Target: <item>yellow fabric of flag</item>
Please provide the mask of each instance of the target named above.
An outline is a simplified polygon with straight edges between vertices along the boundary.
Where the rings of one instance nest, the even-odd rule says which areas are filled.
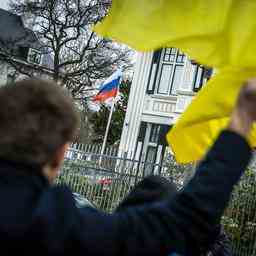
[[[200,160],[214,142],[220,131],[226,127],[228,122],[238,94],[244,81],[251,77],[256,77],[256,70],[245,70],[230,68],[225,68],[219,71],[217,75],[210,80],[207,86],[202,89],[183,114],[177,123],[167,135],[167,139],[172,148],[177,161],[183,163],[187,163]],[[256,129],[254,128],[250,136],[249,140],[252,146],[256,146]]]
[[[138,50],[145,51],[157,49],[163,47],[174,47],[179,48],[191,58],[202,64],[219,69],[219,73],[209,82],[194,100],[168,135],[168,140],[179,162],[185,163],[201,159],[218,134],[226,125],[242,84],[246,79],[256,76],[256,0],[113,0],[112,7],[109,14],[102,23],[96,25],[95,31],[105,36],[127,44]],[[256,133],[253,132],[249,141],[256,146]]]
[[[254,43],[256,39],[256,21],[255,17],[256,9],[256,0],[141,0],[113,0],[110,12],[103,22],[96,25],[95,31],[102,35],[106,36],[129,45],[133,48],[142,51],[146,51],[156,49],[163,47],[176,47],[181,49],[192,58],[203,64],[216,67],[221,67],[226,65],[251,67],[256,65],[256,44]]]

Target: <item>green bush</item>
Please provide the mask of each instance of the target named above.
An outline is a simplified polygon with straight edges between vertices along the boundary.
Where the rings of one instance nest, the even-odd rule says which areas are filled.
[[[222,220],[226,230],[230,236],[233,242],[235,251],[238,251],[237,255],[255,255],[255,250],[254,246],[256,235],[256,188],[255,184],[256,178],[256,174],[255,170],[248,169],[242,178],[241,182],[237,185],[232,195],[230,204],[225,213],[225,215]]]

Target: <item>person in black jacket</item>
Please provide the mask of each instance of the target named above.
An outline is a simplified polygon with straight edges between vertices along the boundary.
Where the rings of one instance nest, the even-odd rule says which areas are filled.
[[[119,204],[116,209],[116,212],[122,211],[128,208],[130,208],[136,206],[140,206],[146,204],[155,203],[174,196],[178,193],[178,190],[174,182],[158,175],[150,175],[145,178],[138,183],[129,193]]]
[[[89,207],[77,209],[72,193],[67,187],[51,185],[57,175],[69,144],[75,134],[77,119],[72,102],[56,84],[39,80],[24,80],[5,87],[0,87],[0,101],[2,105],[0,112],[0,200],[1,207],[0,216],[0,230],[1,252],[4,255],[106,255],[112,256],[117,255],[129,256],[134,255],[199,255],[201,245],[205,243],[208,237],[213,231],[214,226],[218,223],[229,200],[233,187],[237,182],[248,164],[251,157],[251,149],[246,139],[256,117],[255,105],[256,82],[252,81],[242,90],[236,107],[227,130],[222,132],[204,159],[199,165],[194,176],[181,192],[163,201],[130,208],[111,214],[105,214]]]
[[[136,185],[131,191],[120,203],[116,209],[117,212],[122,211],[128,208],[161,201],[174,196],[178,193],[178,189],[174,182],[163,177],[156,175],[152,175],[145,178]],[[207,244],[202,245],[200,256],[233,256],[231,242],[229,238],[225,232],[223,227],[219,224],[215,226],[214,231],[208,238]]]

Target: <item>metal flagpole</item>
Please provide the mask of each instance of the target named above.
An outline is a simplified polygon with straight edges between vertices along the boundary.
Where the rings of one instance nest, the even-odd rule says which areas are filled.
[[[104,137],[103,145],[102,146],[101,150],[101,154],[102,156],[105,152],[106,145],[109,131],[111,121],[113,112],[114,111],[114,107],[116,99],[116,97],[114,97],[112,102],[111,109],[109,114],[108,121],[105,134]]]
[[[120,76],[117,87],[117,93],[113,99],[110,112],[109,114],[108,121],[105,134],[104,136],[103,145],[102,143],[101,153],[99,161],[99,165],[101,165],[102,160],[102,156],[104,155],[106,147],[107,141],[108,136],[111,122],[112,116],[114,109],[115,104],[116,102],[116,98],[119,91],[119,86],[121,78],[121,76]]]

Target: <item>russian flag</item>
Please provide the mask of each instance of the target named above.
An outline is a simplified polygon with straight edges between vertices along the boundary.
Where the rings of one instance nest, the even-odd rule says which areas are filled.
[[[122,74],[121,70],[118,70],[112,74],[103,84],[100,88],[99,91],[95,97],[94,95],[93,101],[96,101],[103,102],[110,98],[116,97],[117,93],[118,93],[119,83],[121,79]]]

